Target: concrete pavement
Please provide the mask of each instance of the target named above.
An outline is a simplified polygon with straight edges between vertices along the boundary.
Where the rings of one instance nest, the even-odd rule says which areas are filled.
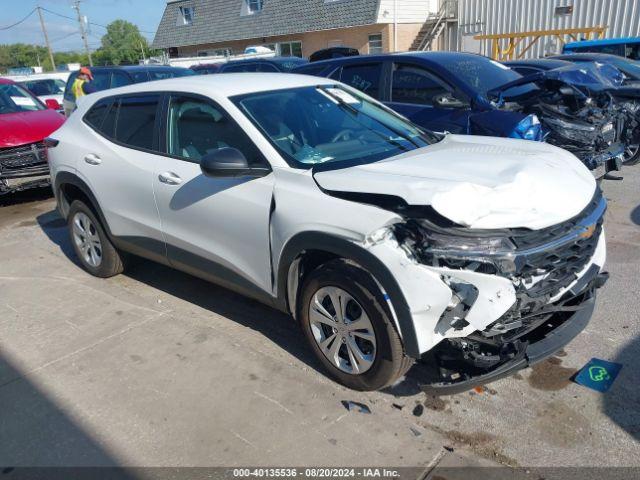
[[[88,276],[75,262],[65,226],[47,195],[27,193],[0,206],[0,465],[58,466],[381,465],[428,467],[432,463],[531,466],[640,466],[640,326],[637,302],[640,294],[640,166],[624,170],[625,182],[605,182],[604,189],[610,204],[607,222],[610,281],[602,291],[590,326],[558,356],[536,368],[486,386],[485,391],[433,399],[416,390],[420,367],[412,369],[406,384],[389,392],[361,393],[346,390],[325,377],[306,347],[301,333],[287,316],[198,279],[143,260],[136,261],[125,274],[105,281]],[[570,382],[569,378],[593,356],[625,364],[611,391],[602,395]],[[370,405],[372,415],[345,411],[340,400],[354,400]],[[419,417],[412,412],[417,404],[426,406]]]

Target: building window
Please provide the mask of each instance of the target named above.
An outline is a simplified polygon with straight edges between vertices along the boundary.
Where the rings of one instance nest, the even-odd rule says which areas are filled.
[[[368,48],[370,54],[374,54],[383,53],[382,34],[371,34],[368,38]]]
[[[224,57],[231,56],[233,53],[231,48],[218,48],[220,49],[208,50],[200,50],[197,52],[197,56],[199,57],[218,56],[222,56]]]
[[[184,25],[192,25],[194,16],[194,7],[188,6],[180,6],[179,9],[179,14],[177,20],[177,26]]]
[[[246,8],[246,14],[250,15],[256,13],[260,12],[263,8],[264,0],[245,0]]]
[[[283,42],[277,44],[277,53],[279,56],[290,57],[288,56],[303,57],[302,47],[302,43],[299,41],[295,41],[291,42]]]

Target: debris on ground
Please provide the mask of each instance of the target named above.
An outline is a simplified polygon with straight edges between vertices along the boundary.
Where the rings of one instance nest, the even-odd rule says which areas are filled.
[[[422,435],[422,431],[416,427],[411,425],[410,430],[414,436],[418,437]]]
[[[418,417],[422,415],[424,411],[424,406],[421,404],[417,404],[414,408],[412,413],[413,413],[414,416]]]
[[[404,405],[401,405],[397,403],[392,403],[392,407],[398,410],[402,410],[404,407]]]
[[[369,407],[363,403],[352,401],[348,401],[342,400],[341,402],[344,407],[349,411],[354,411],[359,413],[370,414],[372,413]]]
[[[579,372],[576,376],[574,381],[579,384],[586,387],[603,393],[608,391],[611,387],[622,367],[622,364],[607,361],[595,358],[592,358]]]

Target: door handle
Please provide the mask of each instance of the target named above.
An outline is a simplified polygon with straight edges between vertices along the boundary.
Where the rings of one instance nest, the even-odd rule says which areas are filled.
[[[100,165],[102,161],[97,155],[93,154],[87,154],[84,158],[85,162],[91,165]]]
[[[182,179],[176,174],[172,172],[164,172],[159,175],[159,178],[160,182],[170,185],[178,185],[182,183]]]

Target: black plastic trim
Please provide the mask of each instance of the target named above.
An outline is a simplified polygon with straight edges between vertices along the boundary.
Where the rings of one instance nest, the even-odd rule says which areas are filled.
[[[592,316],[595,306],[595,294],[579,306],[578,310],[562,324],[551,332],[543,339],[527,346],[522,354],[500,366],[488,373],[474,377],[466,381],[455,383],[439,383],[422,385],[421,389],[426,393],[432,395],[451,395],[463,392],[477,386],[481,386],[505,377],[525,368],[540,362],[557,352],[569,343],[586,328]]]

